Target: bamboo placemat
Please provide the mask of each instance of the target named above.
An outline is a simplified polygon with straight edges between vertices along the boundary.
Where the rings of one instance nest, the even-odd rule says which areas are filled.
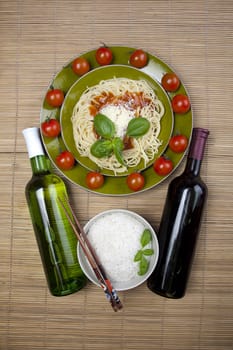
[[[232,86],[233,27],[232,23],[233,5],[231,0],[164,1],[106,0],[68,1],[0,0],[0,87],[1,99],[0,118],[1,194],[0,211],[1,215],[0,256],[0,350],[51,349],[109,349],[208,350],[233,350],[233,233],[232,187],[233,161],[232,133],[233,129],[232,114],[233,107]],[[159,57],[172,67],[181,78],[190,94],[194,116],[194,126],[210,128],[210,136],[201,174],[209,189],[209,198],[201,229],[194,263],[186,296],[180,300],[168,300],[151,293],[144,284],[133,290],[119,293],[125,307],[122,312],[114,314],[98,288],[90,283],[78,293],[62,298],[51,297],[48,292],[24,195],[24,186],[32,175],[21,130],[27,127],[38,125],[42,98],[52,77],[70,59],[84,52],[98,47],[101,41],[111,45],[122,45],[142,48]],[[109,208],[123,208],[132,210],[142,215],[155,227],[159,224],[168,184],[171,178],[182,171],[183,163],[169,179],[153,189],[136,195],[117,198],[100,196],[87,192],[72,184],[67,184],[77,215],[83,224],[96,213]]]

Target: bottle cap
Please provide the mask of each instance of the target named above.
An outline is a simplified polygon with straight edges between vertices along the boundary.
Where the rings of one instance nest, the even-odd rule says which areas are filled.
[[[39,128],[35,127],[31,127],[33,128],[28,128],[23,130],[22,132],[25,139],[28,152],[29,158],[32,158],[39,155],[44,155],[45,153],[42,145]]]
[[[206,142],[207,139],[209,134],[209,130],[202,128],[194,128],[192,134],[192,138],[189,151],[189,157],[192,158],[199,160],[202,160]]]

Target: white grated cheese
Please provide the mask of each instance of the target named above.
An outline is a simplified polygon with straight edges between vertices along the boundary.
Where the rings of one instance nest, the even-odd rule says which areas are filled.
[[[104,106],[101,110],[101,113],[108,117],[115,125],[116,129],[116,135],[119,137],[123,138],[126,132],[127,127],[129,122],[133,117],[134,119],[134,111],[131,111],[127,109],[122,105],[106,105],[108,106]]]
[[[109,213],[96,219],[90,227],[88,233],[88,237],[98,257],[106,272],[106,273],[113,282],[124,282],[136,277],[138,270],[138,264],[134,262],[135,255],[140,248],[141,250],[140,239],[144,229],[144,225],[135,218],[131,217],[125,213]]]

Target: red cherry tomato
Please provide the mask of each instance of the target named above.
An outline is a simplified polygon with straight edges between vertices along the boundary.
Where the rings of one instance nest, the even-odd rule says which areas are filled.
[[[45,98],[48,104],[53,107],[60,107],[62,104],[64,100],[64,95],[62,90],[58,89],[51,89],[53,90],[49,90],[46,95]]]
[[[104,46],[99,48],[98,48],[95,55],[96,59],[97,62],[101,65],[108,65],[112,62],[113,56],[112,52],[109,47]]]
[[[93,172],[89,172],[86,176],[86,182],[87,186],[91,189],[97,189],[101,187],[104,183],[104,176],[102,174],[98,172],[92,171]]]
[[[156,173],[161,176],[164,176],[168,174],[172,171],[173,167],[173,165],[172,161],[162,156],[158,158],[157,158],[153,165],[153,168]]]
[[[136,173],[132,173],[127,176],[126,182],[129,188],[134,191],[138,191],[142,189],[144,187],[145,183],[145,179],[143,175],[139,173],[135,172]]]
[[[87,73],[90,69],[90,65],[88,61],[84,58],[83,57],[79,57],[75,59],[72,64],[72,68],[75,73],[81,76]]]
[[[56,158],[56,163],[60,169],[64,170],[68,170],[72,168],[73,167],[75,163],[75,159],[71,152],[67,151],[62,151]]]
[[[62,91],[63,90],[57,89],[52,89],[47,92],[46,97],[45,97],[48,104],[53,107],[60,107],[62,104],[64,100],[64,95]]]
[[[174,92],[175,91],[179,88],[180,84],[180,80],[179,79],[175,73],[166,73],[162,78],[161,83],[165,90],[170,92]]]
[[[173,152],[177,153],[181,153],[184,152],[187,147],[188,143],[188,138],[184,135],[176,135],[172,137],[169,142],[169,146]]]
[[[54,119],[47,118],[41,125],[42,132],[44,136],[52,138],[57,137],[60,133],[61,129],[60,124],[58,120]]]
[[[184,114],[188,112],[190,108],[190,102],[187,96],[182,94],[176,94],[172,99],[172,108],[175,113]]]
[[[136,49],[131,55],[129,61],[131,65],[137,68],[141,68],[145,66],[146,65],[148,61],[148,57],[147,53],[140,49]]]

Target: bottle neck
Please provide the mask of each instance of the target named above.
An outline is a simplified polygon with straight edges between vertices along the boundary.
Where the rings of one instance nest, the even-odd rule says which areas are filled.
[[[187,159],[186,167],[184,172],[187,174],[191,174],[194,176],[198,176],[200,172],[203,157],[205,148],[206,141],[208,136],[209,132],[207,129],[199,128],[194,128],[193,131],[192,138]]]
[[[36,175],[42,175],[49,174],[50,172],[50,163],[48,158],[44,155],[39,155],[30,159],[31,166],[33,174]]]
[[[200,172],[201,166],[202,161],[198,159],[190,158],[188,157],[186,165],[184,172],[187,174],[192,174],[194,176],[199,176]]]

